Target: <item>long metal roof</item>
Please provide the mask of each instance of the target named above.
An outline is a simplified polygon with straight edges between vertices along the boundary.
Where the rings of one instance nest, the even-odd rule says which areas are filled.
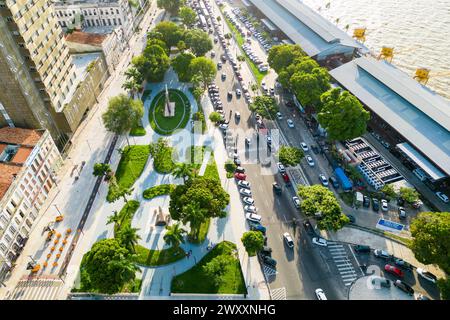
[[[339,45],[358,48],[364,53],[370,52],[365,46],[358,42],[345,32],[314,11],[309,7],[298,0],[249,0],[256,7],[293,41],[299,44],[306,53],[310,56],[314,56],[324,51]]]
[[[450,104],[444,98],[433,92],[390,64],[384,61],[379,61],[369,57],[361,57],[330,71],[330,75],[365,104],[369,108],[395,129],[416,148],[448,175],[450,175]]]

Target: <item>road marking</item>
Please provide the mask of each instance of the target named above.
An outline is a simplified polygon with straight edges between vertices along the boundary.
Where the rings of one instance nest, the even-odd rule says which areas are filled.
[[[347,255],[337,255],[333,256],[333,259],[336,260],[336,258],[341,257],[347,257]]]
[[[267,277],[272,276],[278,274],[278,272],[274,269],[273,268],[266,265],[263,265],[263,271],[264,273]]]
[[[282,288],[278,288],[271,290],[271,294],[272,300],[286,300],[286,291],[285,287],[280,287]]]
[[[361,267],[360,267],[361,265],[355,254],[352,249],[351,245],[348,245],[349,248],[355,260],[358,264],[359,268],[361,271],[362,275],[365,275],[365,273]]]
[[[339,272],[340,271],[349,270],[353,270],[353,267],[348,265],[344,267],[338,267]]]
[[[342,271],[338,272],[342,275],[343,279],[344,277],[349,275],[353,276],[357,275],[356,274],[354,270],[350,270],[348,271],[344,271],[340,272]]]

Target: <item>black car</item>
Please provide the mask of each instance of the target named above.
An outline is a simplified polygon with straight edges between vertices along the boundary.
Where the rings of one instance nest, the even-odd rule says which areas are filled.
[[[226,62],[227,59],[226,55],[221,55],[221,58],[222,62]]]
[[[370,198],[368,196],[364,196],[363,199],[363,206],[369,208],[370,206]]]
[[[352,215],[345,215],[349,218],[350,222],[350,223],[354,224],[356,221],[355,217]]]
[[[374,211],[379,211],[379,200],[375,198],[373,199],[372,200],[372,207]]]
[[[230,99],[234,98],[233,97],[233,95],[231,91],[230,90],[227,94],[227,98]]]
[[[271,248],[267,246],[263,246],[263,248],[260,252],[260,254],[264,256],[267,256],[271,257],[272,252],[272,248]]]
[[[310,220],[305,220],[303,223],[303,225],[308,234],[314,234],[314,231],[312,226],[309,221]]]
[[[397,257],[394,261],[395,265],[407,270],[412,270],[412,268],[413,268],[411,264],[407,262],[402,259],[398,258]]]
[[[235,172],[240,173],[245,173],[245,168],[244,168],[240,166],[238,166],[237,168],[236,166]]]
[[[262,255],[261,258],[264,264],[266,264],[273,267],[276,267],[277,263],[277,261],[269,256]]]
[[[277,183],[275,182],[271,185],[273,185],[273,189],[276,194],[281,195],[282,193],[282,187]]]
[[[352,248],[354,248],[355,252],[360,253],[370,253],[370,247],[366,245],[356,245]]]
[[[321,151],[319,149],[316,145],[312,145],[311,148],[314,153],[317,154]]]
[[[395,286],[406,293],[413,296],[414,292],[413,288],[404,282],[400,280],[396,280],[394,283],[394,287]]]
[[[329,181],[333,186],[333,187],[337,189],[339,188],[339,184],[337,180],[334,176],[330,176]]]

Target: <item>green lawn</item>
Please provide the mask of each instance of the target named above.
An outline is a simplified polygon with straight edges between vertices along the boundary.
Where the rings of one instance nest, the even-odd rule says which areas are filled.
[[[180,90],[169,89],[169,100],[176,103],[175,116],[173,117],[164,117],[165,101],[165,91],[162,91],[156,95],[151,104],[149,112],[149,118],[150,124],[154,131],[162,135],[170,135],[177,129],[183,129],[188,123],[190,116],[190,104],[188,99],[183,92],[179,91]]]
[[[137,126],[137,127],[132,128],[130,132],[130,136],[143,136],[147,133],[146,132],[145,128],[141,126]]]
[[[171,286],[171,293],[192,293],[215,294],[219,293],[224,294],[242,294],[246,293],[246,287],[242,273],[239,260],[236,258],[233,264],[229,265],[224,276],[223,274],[221,284],[217,287],[214,283],[203,271],[203,266],[216,257],[220,255],[234,255],[236,248],[235,244],[227,241],[218,244],[192,268],[185,272],[173,278]]]
[[[173,184],[163,184],[165,185],[160,185],[156,186],[146,189],[143,193],[143,197],[148,200],[149,200],[162,195],[166,195],[170,194],[175,187],[175,185]]]
[[[246,58],[245,59],[248,63],[252,72],[256,79],[259,86],[261,84],[262,80],[267,74],[267,72],[260,72],[257,66],[245,53],[242,49],[242,46],[245,42],[244,38],[232,23],[225,16],[225,20],[227,24],[232,31],[238,44],[240,50],[242,55]]]
[[[129,200],[123,207],[119,213],[120,219],[120,223],[114,225],[114,233],[115,237],[116,235],[119,231],[119,225],[121,229],[131,224],[132,219],[140,204],[138,201],[134,200]]]
[[[208,233],[211,220],[209,217],[205,222],[202,223],[197,234],[196,238],[190,237],[188,234],[188,241],[191,243],[196,244],[200,244],[204,242]]]
[[[136,249],[136,253],[137,257],[135,261],[139,264],[143,266],[158,266],[167,264],[175,262],[185,257],[185,251],[181,248],[176,249],[172,247],[167,249],[159,250],[150,250],[137,244]]]
[[[135,182],[139,177],[142,173],[147,162],[148,158],[150,154],[150,150],[148,145],[132,145],[124,148],[122,154],[115,176],[116,177],[118,186],[122,188],[128,188],[132,187]],[[110,186],[107,198],[110,202],[113,196]]]

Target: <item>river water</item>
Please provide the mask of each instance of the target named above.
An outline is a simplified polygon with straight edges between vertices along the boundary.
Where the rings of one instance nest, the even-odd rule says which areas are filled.
[[[416,67],[426,67],[431,69],[431,77],[426,86],[450,100],[450,0],[303,0],[304,3],[344,30],[349,26],[347,33],[352,34],[355,27],[367,27],[365,45],[374,52],[377,56],[382,46],[389,46],[394,47],[394,56],[392,63],[413,77]]]

